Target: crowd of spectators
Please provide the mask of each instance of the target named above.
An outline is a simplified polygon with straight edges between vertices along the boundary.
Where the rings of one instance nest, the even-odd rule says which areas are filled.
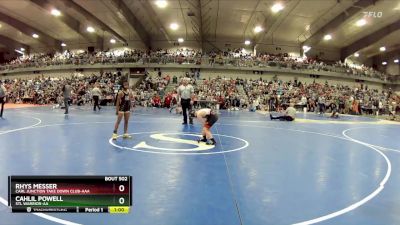
[[[298,109],[316,112],[337,110],[341,113],[360,115],[365,114],[396,114],[400,109],[400,96],[389,90],[378,91],[360,83],[355,87],[340,85],[313,83],[308,84],[297,81],[284,82],[274,77],[270,82],[261,78],[256,80],[224,78],[220,77],[204,79],[197,79],[194,72],[190,77],[190,83],[195,87],[195,106],[215,106],[219,109],[237,110],[241,109],[253,111],[257,110],[278,111],[285,108],[291,103],[295,104]],[[91,91],[96,83],[102,92],[101,105],[113,104],[116,92],[119,88],[118,84],[122,75],[118,73],[105,72],[105,73],[87,76],[77,73],[67,78],[38,77],[31,79],[22,79],[4,80],[4,85],[7,90],[7,101],[12,103],[57,104],[62,104],[62,87],[65,82],[69,83],[72,88],[71,103],[78,105],[90,104],[92,98]],[[172,109],[177,107],[178,102],[176,88],[183,78],[187,78],[187,74],[179,77],[166,75],[162,76],[160,72],[158,76],[146,76],[134,89],[135,105],[147,107],[164,107]],[[172,86],[166,90],[172,79]]]
[[[197,85],[195,85],[195,94],[196,98],[195,100],[199,105],[212,103],[217,104],[219,109],[232,109],[237,110],[240,106],[241,95],[240,95],[238,87],[239,83],[235,80],[218,77],[217,78],[206,80],[197,81]],[[248,103],[242,102],[242,107],[246,107],[244,106]]]
[[[147,76],[134,91],[136,105],[147,107],[165,107],[163,106],[169,107],[170,103],[169,101],[165,101],[164,99],[167,96],[171,95],[171,93],[165,93],[165,90],[170,81],[169,75],[163,77],[155,77]]]
[[[294,70],[306,70],[335,72],[354,76],[378,78],[384,80],[390,80],[393,78],[386,74],[362,65],[350,65],[346,63],[338,62],[329,65],[323,61],[311,58],[294,56],[286,53],[281,54],[259,53],[255,55],[251,53],[243,51],[243,49],[230,49],[223,51],[204,53],[198,50],[184,48],[172,50],[157,50],[147,51],[132,49],[124,49],[104,51],[89,53],[86,51],[71,51],[67,50],[63,53],[47,54],[34,54],[22,56],[0,67],[1,70],[29,67],[43,67],[53,65],[65,65],[72,64],[76,65],[91,64],[139,63],[145,64],[149,63],[168,64],[166,63],[187,64],[208,64],[212,66],[219,65],[223,66],[248,67],[271,67],[286,68]]]
[[[91,101],[90,92],[96,82],[100,85],[104,99],[111,101],[114,97],[114,91],[116,82],[118,79],[118,74],[116,73],[107,72],[99,75],[84,76],[84,75],[76,73],[67,78],[63,77],[48,77],[40,76],[30,79],[5,79],[4,81],[7,92],[7,102],[19,104],[20,103],[31,103],[40,105],[59,104],[62,102],[62,88],[65,83],[68,82],[72,88],[71,101],[72,104],[82,105]]]
[[[259,80],[246,80],[244,83],[244,88],[249,98],[256,99],[256,105],[257,109],[269,111],[277,111],[287,107],[290,103],[294,103],[299,110],[305,110],[313,112],[328,111],[337,110],[341,113],[358,115],[367,114],[394,114],[400,111],[400,96],[390,90],[385,90],[379,91],[375,89],[369,89],[367,85],[362,84],[356,87],[351,87],[344,85],[331,85],[326,82],[325,84],[315,83],[307,84],[296,81],[292,82],[272,81],[267,82],[261,79]]]
[[[71,97],[71,104],[75,104],[79,106],[91,103],[92,100],[91,91],[96,83],[101,90],[100,105],[114,104],[115,95],[120,87],[119,82],[122,76],[122,74],[118,72],[106,72],[101,74],[94,74],[87,76],[82,74],[76,73],[67,78],[63,77],[48,77],[40,76],[30,79],[4,79],[4,85],[7,90],[6,98],[8,103],[13,103],[17,104],[24,103],[30,103],[40,105],[62,105],[63,100],[62,89],[65,83],[70,84],[72,90]],[[146,77],[135,90],[136,104],[144,106],[149,106],[153,105],[152,101],[155,96],[163,96],[163,92],[169,81],[169,77],[167,76],[163,78],[154,78],[146,76]]]

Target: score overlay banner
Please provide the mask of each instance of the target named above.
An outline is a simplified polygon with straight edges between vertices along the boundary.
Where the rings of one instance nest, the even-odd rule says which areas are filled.
[[[9,192],[8,199],[9,205],[12,209],[12,212],[23,212],[27,213],[32,212],[72,212],[77,213],[81,212],[86,213],[128,213],[130,206],[132,206],[132,176],[112,176],[109,175],[105,176],[8,176],[8,188]]]

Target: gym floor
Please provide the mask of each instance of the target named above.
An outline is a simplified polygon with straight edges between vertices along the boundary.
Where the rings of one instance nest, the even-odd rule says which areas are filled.
[[[0,121],[0,224],[71,224],[178,225],[259,225],[302,224],[391,225],[400,224],[400,140],[400,124],[362,117],[344,116],[336,120],[310,113],[299,113],[295,122],[270,121],[266,116],[259,113],[232,111],[222,111],[219,120],[212,130],[218,143],[215,147],[196,145],[195,139],[201,130],[200,124],[196,123],[192,126],[183,126],[181,117],[164,109],[136,108],[130,120],[129,133],[133,133],[133,139],[111,141],[110,139],[116,117],[113,109],[108,108],[96,113],[89,108],[72,107],[68,116],[63,116],[63,110],[49,107],[34,107],[5,110],[5,119]],[[131,175],[133,179],[133,205],[128,215],[96,214],[13,214],[7,206],[7,179],[8,175]],[[118,132],[122,133],[123,122]]]

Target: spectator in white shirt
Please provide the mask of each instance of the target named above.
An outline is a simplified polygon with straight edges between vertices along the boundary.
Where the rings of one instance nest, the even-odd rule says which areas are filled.
[[[97,82],[91,92],[93,100],[94,100],[94,106],[93,110],[96,111],[96,106],[100,111],[101,107],[99,105],[99,100],[101,96],[101,91],[98,84]]]

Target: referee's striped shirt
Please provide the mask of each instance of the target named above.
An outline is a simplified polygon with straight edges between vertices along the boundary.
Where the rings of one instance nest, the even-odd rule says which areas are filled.
[[[194,89],[192,85],[189,84],[185,86],[183,85],[179,86],[177,91],[181,98],[182,99],[191,99],[192,94],[194,93]]]

